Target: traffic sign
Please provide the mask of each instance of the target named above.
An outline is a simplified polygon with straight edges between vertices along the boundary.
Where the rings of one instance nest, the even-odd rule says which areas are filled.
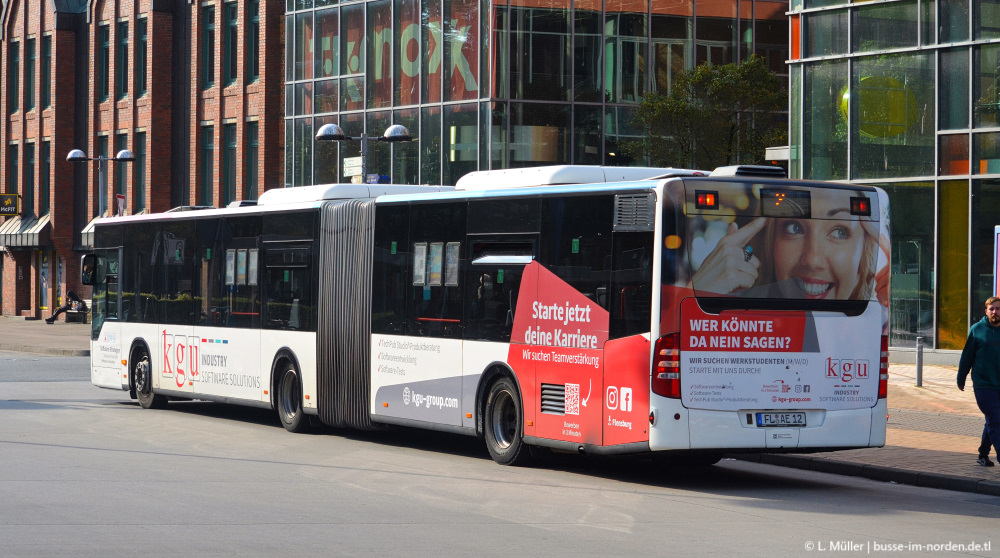
[[[357,157],[348,157],[343,160],[343,177],[362,176],[363,158],[359,156]]]

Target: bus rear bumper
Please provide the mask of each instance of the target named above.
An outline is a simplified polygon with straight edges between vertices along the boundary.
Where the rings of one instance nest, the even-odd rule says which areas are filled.
[[[841,410],[804,410],[807,416],[806,427],[756,427],[753,410],[721,411],[684,408],[679,401],[658,398],[653,412],[657,419],[650,429],[650,447],[652,451],[687,449],[698,449],[786,451],[820,451],[841,448],[881,447],[885,445],[886,403],[883,398],[872,408]]]

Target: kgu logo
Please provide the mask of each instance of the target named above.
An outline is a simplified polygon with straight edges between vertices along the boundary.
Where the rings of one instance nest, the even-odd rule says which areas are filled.
[[[827,366],[826,377],[831,378],[838,379],[843,382],[849,382],[855,379],[863,379],[868,378],[868,372],[869,362],[865,360],[835,359],[827,358]]]
[[[166,377],[175,377],[177,387],[183,387],[186,381],[194,381],[198,375],[198,357],[200,345],[200,340],[197,336],[169,335],[164,329],[162,333],[163,364],[162,375]]]

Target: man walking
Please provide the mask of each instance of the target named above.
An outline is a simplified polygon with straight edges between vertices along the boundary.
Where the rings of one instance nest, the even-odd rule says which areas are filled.
[[[996,444],[1000,439],[1000,297],[990,297],[985,302],[985,317],[970,328],[968,338],[960,358],[957,379],[958,388],[964,392],[966,379],[971,369],[974,393],[978,406],[986,418],[977,463],[983,466],[994,466],[989,457],[991,442],[1000,457],[1000,448]]]

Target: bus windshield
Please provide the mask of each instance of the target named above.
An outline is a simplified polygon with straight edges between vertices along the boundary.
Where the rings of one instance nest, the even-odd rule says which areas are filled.
[[[675,242],[684,252],[689,279],[690,286],[698,297],[733,297],[827,301],[874,300],[875,272],[878,267],[879,224],[878,199],[874,191],[847,188],[764,184],[748,182],[689,181],[686,190],[686,218],[681,242]]]

